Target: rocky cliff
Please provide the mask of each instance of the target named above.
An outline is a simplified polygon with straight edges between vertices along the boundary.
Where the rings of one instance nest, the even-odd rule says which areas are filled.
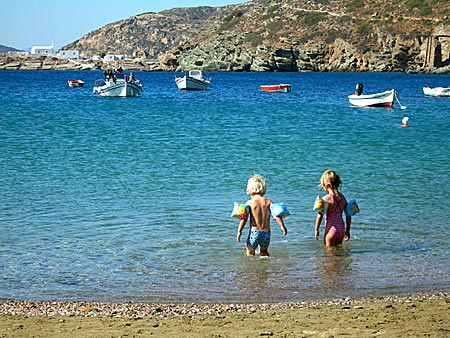
[[[254,5],[245,11],[236,10],[226,17],[219,26],[215,26],[215,33],[203,38],[198,37],[161,57],[161,64],[170,70],[182,70],[195,67],[207,70],[234,71],[395,71],[418,72],[450,72],[450,34],[449,5],[448,1],[386,1],[374,0],[369,3],[360,1],[327,0],[321,1],[274,0]]]

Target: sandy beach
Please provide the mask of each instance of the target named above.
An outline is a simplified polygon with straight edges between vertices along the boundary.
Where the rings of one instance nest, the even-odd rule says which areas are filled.
[[[133,303],[42,302],[16,301],[0,303],[0,337],[109,337],[286,337],[450,337],[450,293],[437,293],[434,294],[352,300],[346,299],[316,303],[262,304],[157,304]]]

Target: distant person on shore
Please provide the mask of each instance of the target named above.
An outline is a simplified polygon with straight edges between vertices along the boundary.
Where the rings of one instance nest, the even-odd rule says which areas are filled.
[[[363,84],[361,83],[357,83],[356,85],[355,92],[353,94],[358,96],[362,95],[363,91]]]
[[[405,116],[402,120],[402,124],[401,127],[409,127],[409,117]]]
[[[268,248],[270,243],[271,230],[270,226],[271,208],[274,204],[271,200],[264,197],[266,190],[266,181],[261,175],[255,174],[249,178],[246,191],[251,198],[246,203],[249,209],[250,228],[246,244],[246,250],[247,256],[254,256],[259,245],[261,256],[269,256]],[[239,223],[237,234],[237,242],[240,242],[243,229],[247,222],[247,218],[242,218]],[[283,219],[279,216],[275,216],[276,221],[280,226],[284,236],[288,235]]]
[[[339,175],[334,170],[326,170],[321,177],[319,186],[328,194],[322,197],[327,205],[326,212],[319,212],[316,217],[315,226],[315,239],[319,240],[319,230],[324,214],[326,215],[325,220],[324,243],[326,247],[334,247],[342,244],[343,240],[349,240],[350,236],[351,216],[346,216],[345,226],[342,214],[347,206],[347,201],[343,194],[338,191],[342,183]]]

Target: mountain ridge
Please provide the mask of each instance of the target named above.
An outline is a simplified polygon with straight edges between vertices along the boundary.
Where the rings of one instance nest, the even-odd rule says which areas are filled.
[[[244,3],[218,7],[203,6],[190,8],[175,8],[157,13],[147,12],[108,24],[61,48],[79,50],[81,56],[89,58],[94,55],[119,54],[129,56],[125,66],[130,69],[140,69],[146,71],[180,71],[196,68],[208,71],[383,71],[450,73],[450,35],[449,2],[444,0],[373,0],[369,2],[361,0],[255,0]],[[103,64],[96,64],[95,67],[108,67]]]
[[[3,45],[0,45],[0,53],[17,52],[22,52],[24,51],[15,48]]]

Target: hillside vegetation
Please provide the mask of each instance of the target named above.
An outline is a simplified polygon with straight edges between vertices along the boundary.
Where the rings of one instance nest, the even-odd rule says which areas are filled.
[[[111,54],[125,54],[131,57],[157,60],[162,70],[178,70],[196,67],[207,70],[238,71],[300,71],[304,70],[321,71],[347,70],[358,71],[448,71],[450,63],[450,3],[446,0],[308,0],[266,0],[221,7],[178,8],[157,13],[145,13],[112,23],[87,34],[63,49],[78,49],[83,56]]]

